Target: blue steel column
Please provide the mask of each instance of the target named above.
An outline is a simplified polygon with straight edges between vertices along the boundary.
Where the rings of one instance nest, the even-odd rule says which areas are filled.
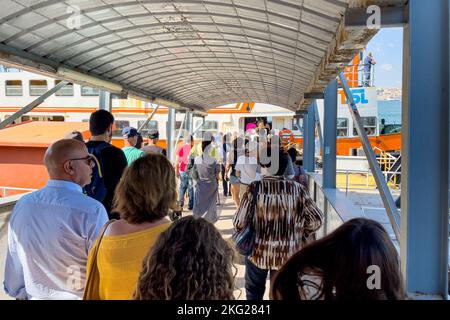
[[[402,213],[401,217],[402,231],[401,247],[402,255],[402,268],[406,275],[407,290],[412,293],[421,293],[431,295],[439,295],[446,299],[448,292],[448,232],[449,214],[448,210],[449,170],[449,134],[448,130],[449,106],[449,0],[422,1],[409,1],[409,27],[405,28],[408,33],[405,38],[405,46],[409,53],[409,63],[406,68],[409,74],[408,102],[403,104],[403,118],[402,167]],[[407,175],[407,180],[403,179],[403,175]]]
[[[309,105],[308,111],[306,115],[306,119],[304,118],[305,123],[304,138],[304,145],[303,162],[305,171],[310,172],[314,172],[315,170],[315,114],[314,105]]]
[[[99,98],[99,109],[108,110],[106,111],[112,112],[112,100],[111,93],[107,91],[101,90],[100,89]]]
[[[324,122],[323,124],[324,130],[323,165],[323,188],[336,188],[336,152],[337,118],[337,79],[331,81],[325,91],[324,102]]]
[[[174,162],[174,147],[175,129],[176,113],[176,109],[172,107],[169,107],[168,119],[167,138],[167,155],[170,161]]]
[[[193,113],[191,111],[187,111],[186,128],[186,130],[190,133],[188,134],[192,134],[193,128]]]

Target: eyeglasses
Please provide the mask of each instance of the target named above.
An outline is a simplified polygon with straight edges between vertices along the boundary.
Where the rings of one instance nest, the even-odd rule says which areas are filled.
[[[82,160],[86,161],[86,163],[90,166],[96,165],[95,164],[95,157],[92,155],[88,155],[88,156],[81,158],[77,158],[67,159],[67,161],[71,161]]]

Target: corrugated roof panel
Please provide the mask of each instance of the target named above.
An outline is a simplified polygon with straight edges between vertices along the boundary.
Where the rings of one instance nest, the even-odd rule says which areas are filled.
[[[40,56],[39,63],[53,65],[54,61],[76,68],[80,71],[103,76],[132,89],[142,88],[148,96],[162,95],[166,98],[179,98],[179,102],[195,108],[208,108],[214,103],[222,104],[244,98],[291,107],[301,102],[304,91],[316,87],[320,88],[333,69],[323,63],[329,61],[325,57],[343,62],[351,59],[352,51],[363,43],[350,44],[353,34],[356,42],[365,42],[356,36],[361,33],[349,33],[350,39],[335,32],[341,32],[342,16],[349,0],[234,0],[176,1],[90,0],[68,0],[63,2],[19,0],[3,0],[0,15],[0,40],[19,56],[27,54],[23,50]],[[74,22],[73,9],[80,10],[80,30],[67,22]],[[404,0],[372,0],[373,3],[388,4],[404,4]],[[368,39],[375,32],[362,36]],[[363,3],[354,1],[352,5]]]

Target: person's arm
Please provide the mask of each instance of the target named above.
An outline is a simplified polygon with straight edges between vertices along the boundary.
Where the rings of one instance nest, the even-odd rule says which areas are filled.
[[[322,211],[318,208],[316,204],[311,198],[306,190],[303,187],[301,190],[301,196],[300,201],[303,203],[298,208],[302,208],[304,211],[299,213],[302,215],[304,236],[306,239],[311,234],[318,230],[322,225],[324,218]]]
[[[27,299],[27,295],[25,285],[23,270],[22,265],[20,261],[17,249],[18,244],[15,233],[9,223],[8,228],[8,244],[5,267],[4,276],[4,290],[8,295],[17,299],[23,300]]]

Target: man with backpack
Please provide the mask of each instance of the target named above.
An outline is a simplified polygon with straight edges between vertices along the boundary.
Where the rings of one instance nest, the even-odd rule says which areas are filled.
[[[99,201],[104,205],[110,219],[113,218],[118,218],[117,214],[111,212],[112,203],[115,189],[122,175],[123,171],[127,166],[127,160],[122,150],[116,147],[111,144],[114,119],[113,115],[109,112],[105,110],[98,110],[90,115],[89,128],[91,133],[91,137],[90,141],[86,143],[89,153],[95,156],[96,164],[93,169],[91,183],[84,188],[85,193],[89,196]]]

